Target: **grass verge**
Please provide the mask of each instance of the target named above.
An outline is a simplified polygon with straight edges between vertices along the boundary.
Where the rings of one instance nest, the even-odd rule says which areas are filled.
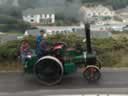
[[[13,71],[22,71],[23,67],[21,63],[20,65],[20,63],[15,61],[16,62],[6,62],[8,61],[0,63],[0,72],[6,71],[4,72]]]

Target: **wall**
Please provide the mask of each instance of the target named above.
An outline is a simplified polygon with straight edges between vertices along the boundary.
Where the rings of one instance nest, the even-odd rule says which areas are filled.
[[[55,23],[55,14],[53,13],[51,14],[40,14],[42,15],[39,14],[35,15],[31,15],[23,16],[23,20],[30,23],[44,24],[51,24]]]

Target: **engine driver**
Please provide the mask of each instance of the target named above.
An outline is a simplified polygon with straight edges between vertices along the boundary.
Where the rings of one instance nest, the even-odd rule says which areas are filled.
[[[38,58],[40,58],[46,54],[47,46],[47,41],[46,43],[45,35],[46,31],[43,29],[44,30],[40,30],[40,35],[37,36],[36,41],[36,53]]]

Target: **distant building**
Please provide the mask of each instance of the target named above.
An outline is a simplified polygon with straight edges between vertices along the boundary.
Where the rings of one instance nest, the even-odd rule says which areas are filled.
[[[55,10],[46,8],[37,8],[35,9],[28,9],[24,11],[23,10],[22,16],[23,14],[23,20],[32,24],[44,24],[45,25],[50,24],[54,24],[55,22]]]
[[[99,22],[100,20],[100,23],[104,23],[101,21],[109,20],[113,19],[113,18],[115,15],[115,11],[111,10],[111,8],[106,7],[102,5],[97,5],[99,6],[88,6],[90,7],[86,6],[82,6],[80,9],[80,14],[84,16],[83,18],[85,19],[88,18],[94,18],[96,19],[94,20]]]
[[[85,15],[86,13],[87,17],[108,17],[106,16],[111,17],[113,17],[115,14],[116,13],[112,10],[102,5],[97,5],[99,6],[90,7],[82,6],[81,9],[82,7],[85,11]]]
[[[79,35],[80,36],[84,37],[85,36],[84,27],[85,26],[38,26],[38,29],[33,29],[27,30],[28,34],[34,36],[36,36],[40,34],[40,30],[43,29],[45,29],[47,34],[49,35],[64,34],[75,33]],[[111,32],[104,27],[102,26],[98,26],[92,25],[91,28],[91,36],[94,38],[108,38],[112,36]]]
[[[84,29],[79,26],[38,26],[37,25],[38,29],[30,29],[25,31],[27,31],[29,35],[36,36],[40,34],[40,30],[43,29],[45,29],[47,34],[51,35],[60,34],[60,33],[63,34],[67,34],[73,32],[82,32],[83,30]]]

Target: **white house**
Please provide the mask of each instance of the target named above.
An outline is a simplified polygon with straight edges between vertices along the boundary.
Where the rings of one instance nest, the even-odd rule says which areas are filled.
[[[86,18],[91,19],[93,18],[94,20],[99,22],[99,20],[101,24],[102,22],[101,21],[109,20],[113,19],[113,18],[115,15],[115,11],[112,10],[102,5],[97,5],[99,6],[90,6],[92,7],[82,6],[80,9],[80,15],[83,17],[81,18],[88,19]]]
[[[46,8],[48,9],[44,8],[37,8],[35,9],[28,9],[24,11],[23,12],[23,20],[32,24],[47,24],[45,25],[50,24],[54,24],[55,22],[55,11],[52,9],[50,9]]]
[[[99,16],[103,16],[104,17],[108,16],[109,17],[113,17],[115,14],[116,13],[112,10],[111,10],[108,8],[104,6],[100,5],[99,5],[97,6],[96,6],[94,11],[94,15]]]

